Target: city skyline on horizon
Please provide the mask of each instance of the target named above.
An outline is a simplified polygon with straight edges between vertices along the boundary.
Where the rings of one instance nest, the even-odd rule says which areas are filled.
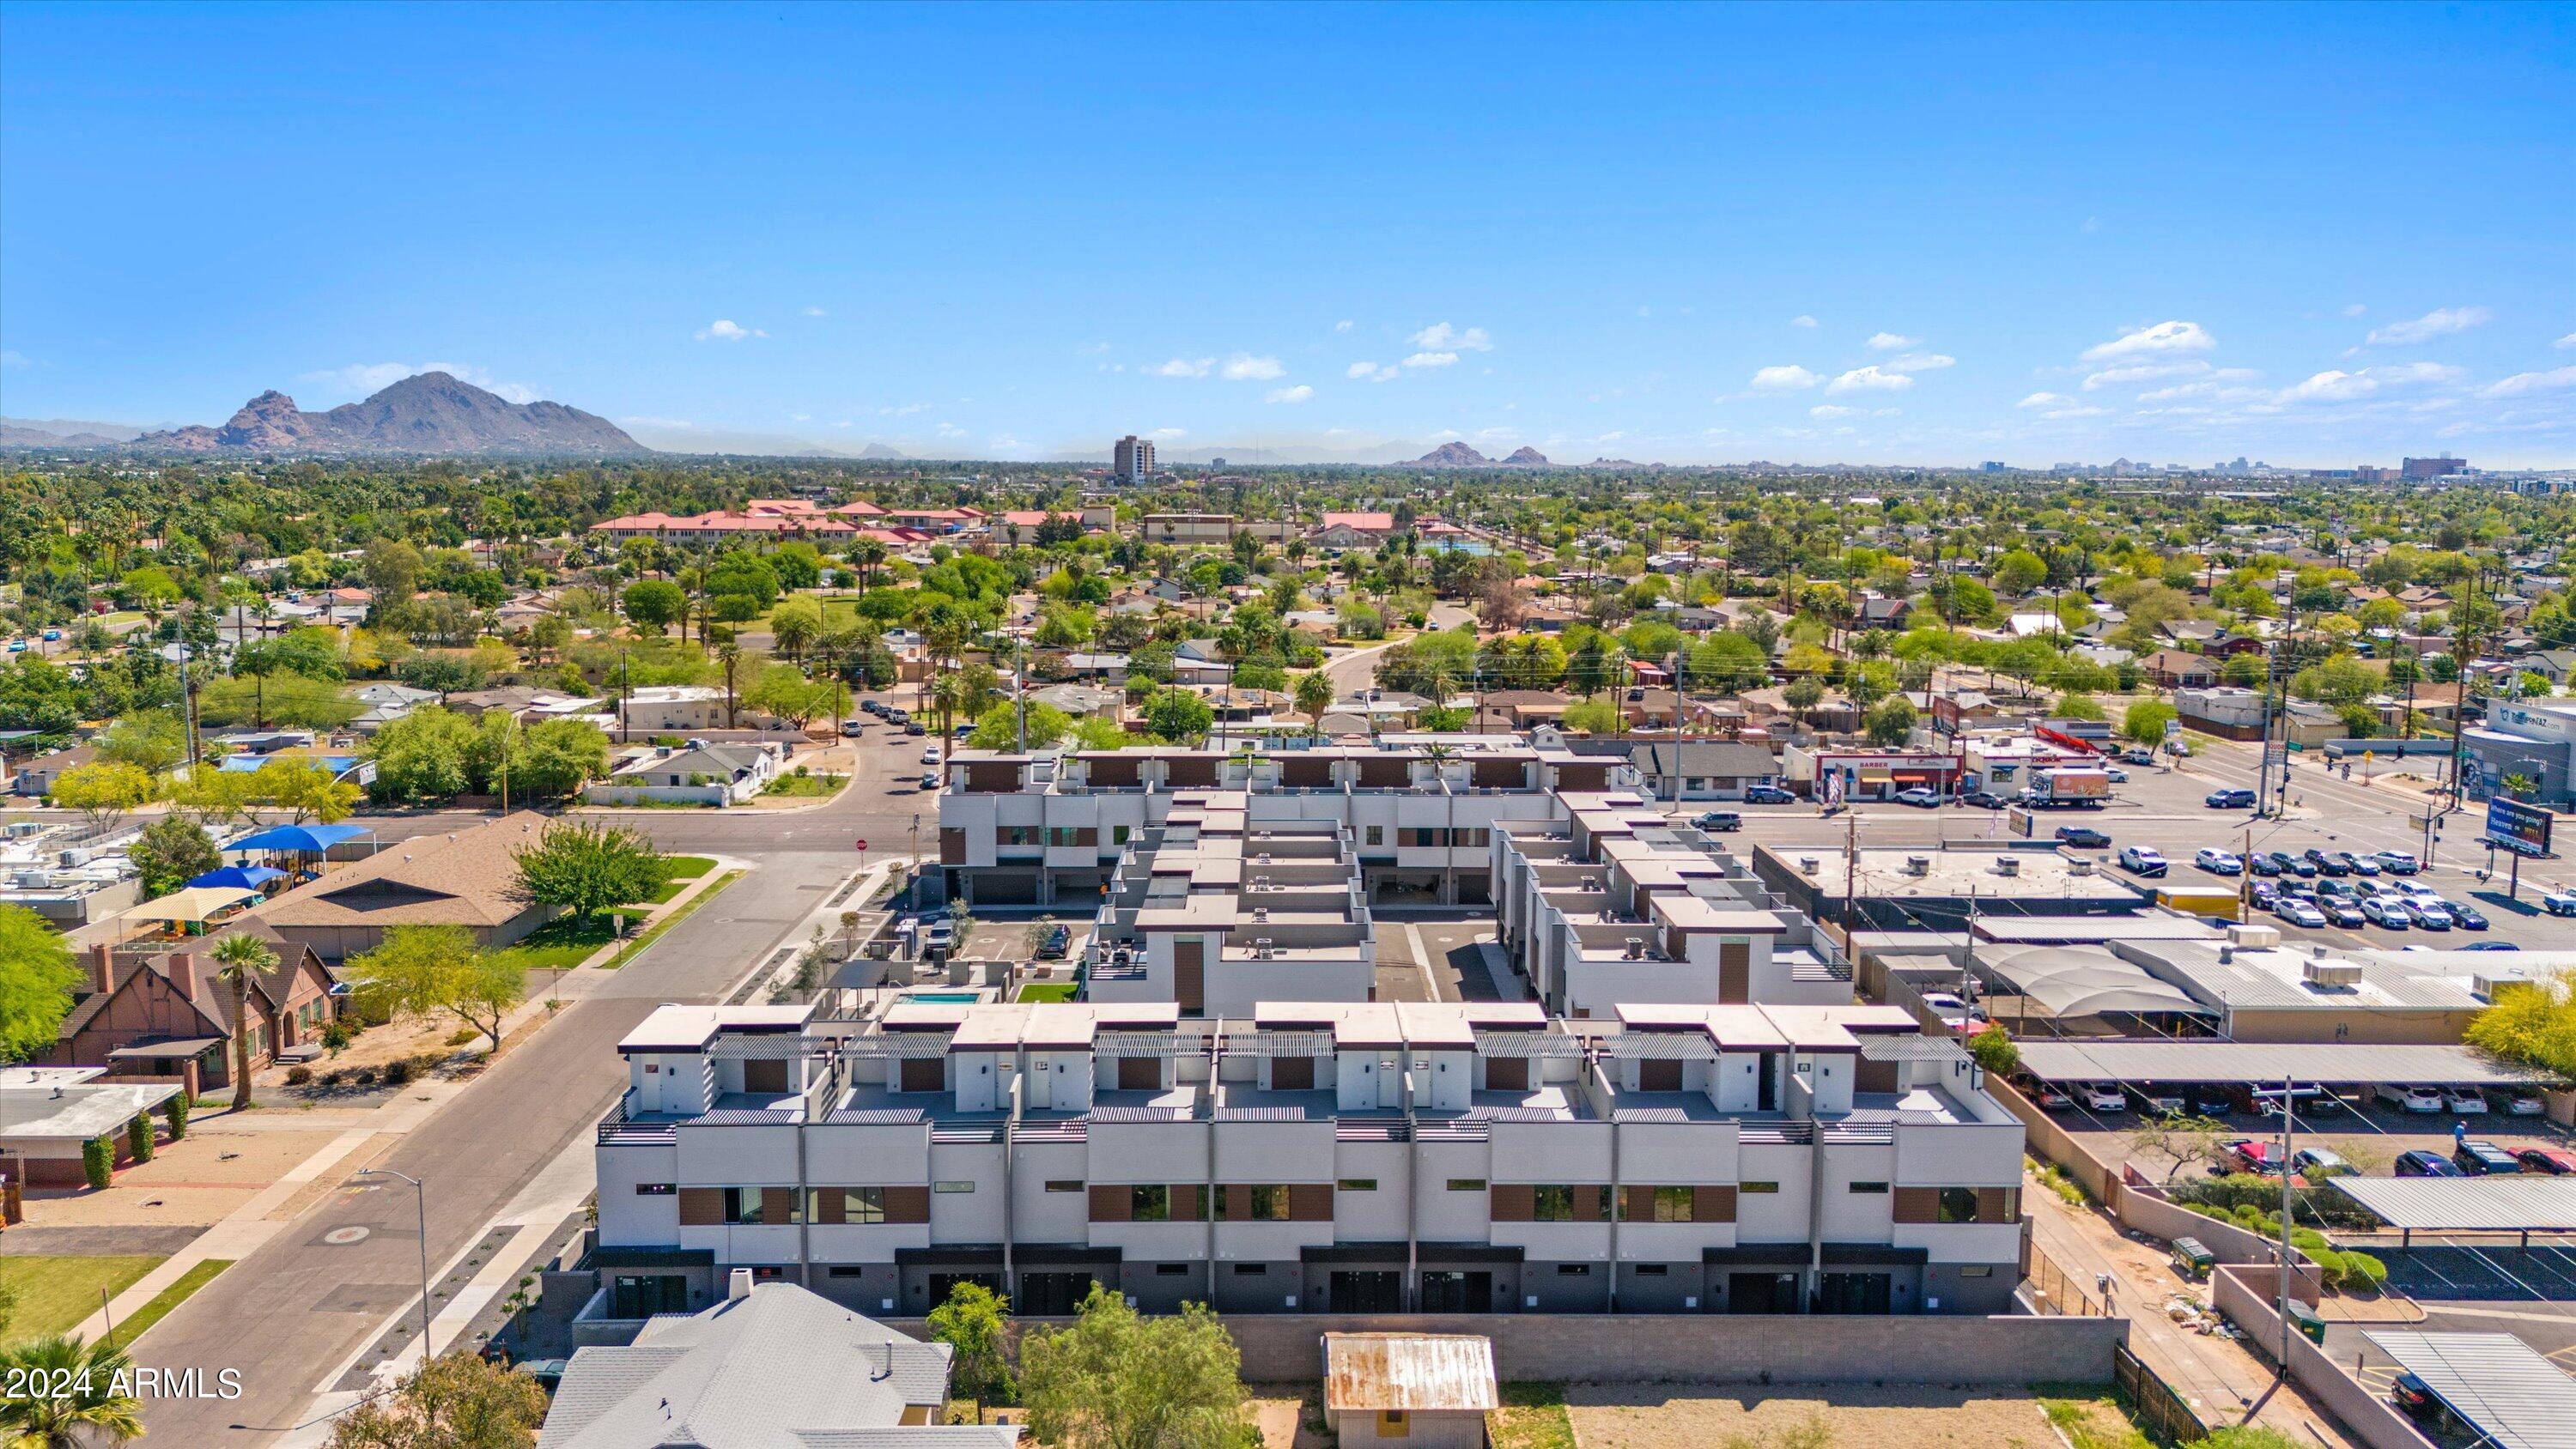
[[[435,366],[517,401],[541,396],[603,415],[661,449],[756,439],[1003,461],[1098,455],[1130,431],[1172,456],[1534,447],[1555,461],[2045,467],[2067,461],[2349,467],[2447,453],[2493,469],[2576,466],[2576,187],[2533,185],[2576,169],[2576,7],[2317,11],[1358,9],[1242,7],[796,11],[752,27],[716,9],[627,10],[603,27],[570,10],[388,7],[334,14],[214,5],[179,10],[14,4],[0,86],[0,410],[13,417],[212,424],[271,387],[322,410]],[[100,198],[159,191],[185,203],[159,224]],[[2372,105],[2315,101],[2412,77],[2441,81]]]

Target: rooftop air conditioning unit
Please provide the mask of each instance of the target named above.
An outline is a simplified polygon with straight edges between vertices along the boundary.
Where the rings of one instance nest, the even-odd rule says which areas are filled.
[[[20,870],[14,873],[14,884],[16,888],[24,890],[40,890],[50,888],[51,878],[48,872],[41,870]]]
[[[2362,985],[2363,969],[2359,963],[2332,959],[2320,955],[2309,958],[2303,965],[2303,978],[2311,986],[2349,989]]]
[[[1630,960],[1643,960],[1645,955],[1645,944],[1642,938],[1628,937],[1625,941],[1625,949],[1624,958]]]
[[[1922,855],[1911,855],[1906,858],[1904,870],[1907,875],[1918,877],[1928,877],[1931,872],[1931,857]]]
[[[76,868],[89,864],[93,857],[91,850],[76,848],[68,848],[60,851],[58,855],[58,864],[66,868]]]
[[[2094,862],[2088,857],[2074,857],[2069,862],[2069,873],[2075,876],[2088,876],[2094,872]]]
[[[1254,907],[1252,914],[1255,923],[1267,923],[1269,912],[1266,907]]]
[[[1819,857],[1810,855],[1799,857],[1799,868],[1802,874],[1813,875],[1820,871],[1821,862]]]
[[[2016,858],[2009,855],[1998,857],[1997,861],[1998,873],[2007,877],[2017,877],[2020,872],[2020,861]]]

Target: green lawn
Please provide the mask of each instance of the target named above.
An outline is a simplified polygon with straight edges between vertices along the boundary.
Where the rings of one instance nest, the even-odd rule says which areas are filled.
[[[117,1322],[109,1339],[110,1344],[132,1345],[151,1327],[214,1277],[232,1264],[233,1260],[209,1259],[192,1266],[175,1282],[165,1288],[129,1319]]]
[[[1073,1000],[1076,987],[1072,982],[1032,982],[1021,987],[1018,999],[1022,1002],[1069,1002]]]
[[[102,1306],[101,1290],[111,1298],[144,1276],[163,1259],[153,1255],[0,1257],[0,1281],[16,1293],[16,1308],[7,1325],[7,1341],[17,1342],[72,1330]]]
[[[702,876],[714,867],[715,862],[712,858],[695,856],[672,856],[665,859],[668,877],[673,880],[694,880]]]
[[[1507,1382],[1498,1386],[1501,1406],[1489,1418],[1491,1442],[1498,1449],[1575,1449],[1576,1442],[1565,1405],[1563,1384],[1550,1382]]]
[[[614,939],[612,918],[604,915],[585,923],[568,916],[549,922],[514,945],[496,954],[529,970],[569,970]]]
[[[777,777],[762,793],[764,797],[792,798],[826,798],[838,792],[846,780],[846,776],[831,774],[819,775],[796,774]]]

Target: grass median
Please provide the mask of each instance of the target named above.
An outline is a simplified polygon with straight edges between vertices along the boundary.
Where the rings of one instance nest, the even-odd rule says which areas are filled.
[[[131,1318],[117,1322],[107,1340],[112,1345],[131,1346],[150,1328],[230,1265],[234,1260],[208,1259],[191,1266],[179,1279],[162,1290]]]
[[[104,1302],[142,1278],[164,1259],[160,1255],[0,1256],[0,1283],[15,1293],[16,1305],[8,1323],[5,1341],[14,1343],[72,1330],[101,1308]]]
[[[736,869],[723,873],[687,902],[649,927],[637,936],[606,965],[614,970],[648,947],[661,935],[740,878],[746,870]]]

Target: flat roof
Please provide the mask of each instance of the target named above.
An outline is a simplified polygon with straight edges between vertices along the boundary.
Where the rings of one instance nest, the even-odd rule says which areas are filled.
[[[2100,864],[2034,843],[2017,845],[2001,840],[1949,849],[1868,847],[1857,851],[1855,895],[1867,899],[1915,899],[2056,900],[2141,908],[2152,900],[2151,892],[2101,868]],[[1839,897],[1845,889],[1846,868],[1842,851],[1824,845],[1786,848],[1764,843],[1755,845],[1756,856],[1769,855],[1783,872],[1824,897]],[[1911,865],[1918,858],[1926,863],[1924,873],[1915,875]],[[1801,868],[1808,859],[1816,862],[1813,871]]]
[[[2364,1331],[2366,1339],[2423,1381],[2429,1390],[2499,1449],[2569,1449],[2576,1444],[2576,1380],[2516,1336],[2506,1333],[2446,1333],[2384,1329]]]
[[[2525,1085],[2553,1080],[2545,1073],[2499,1061],[2458,1045],[2393,1045],[2342,1043],[2282,1044],[2223,1041],[2109,1041],[2063,1042],[2022,1040],[2018,1043],[2023,1068],[2042,1080],[2152,1081],[2177,1084],[2226,1082],[2269,1083],[2288,1079],[2303,1084],[2419,1083],[2425,1085]]]
[[[2473,1232],[2576,1231],[2576,1177],[2506,1175],[2467,1177],[2383,1178],[2340,1173],[2329,1179],[2333,1186],[2392,1227],[2411,1230]]]
[[[2114,940],[2224,940],[2223,929],[2202,918],[2159,910],[2128,916],[2039,917],[1989,916],[1980,918],[1972,931],[1977,938],[2001,944],[2022,945],[2051,944],[2097,944]]]

